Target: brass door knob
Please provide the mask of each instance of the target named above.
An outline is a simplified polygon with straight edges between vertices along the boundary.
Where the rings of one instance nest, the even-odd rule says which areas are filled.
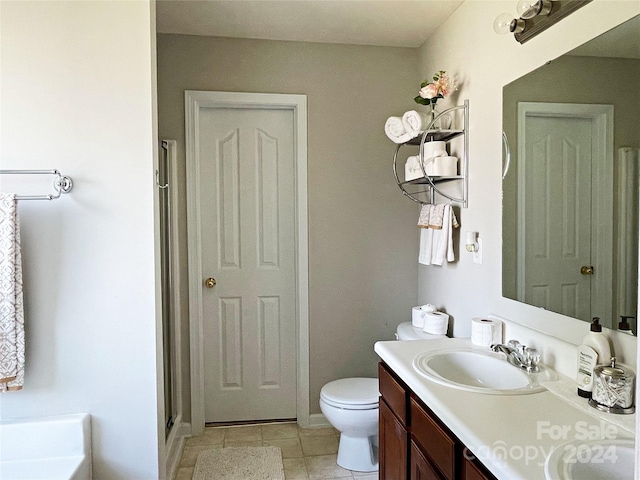
[[[594,270],[593,266],[582,266],[580,270],[580,273],[583,275],[592,275],[594,274]]]
[[[214,278],[210,277],[205,280],[205,285],[207,288],[211,288],[215,287],[216,283],[216,281]]]

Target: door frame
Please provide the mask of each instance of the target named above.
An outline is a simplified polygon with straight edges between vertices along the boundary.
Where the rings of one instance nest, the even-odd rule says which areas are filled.
[[[598,269],[597,281],[593,282],[590,308],[593,314],[595,304],[603,309],[604,315],[611,315],[613,306],[611,287],[613,279],[612,258],[607,256],[607,252],[613,252],[613,226],[612,222],[613,204],[614,158],[614,140],[613,136],[614,106],[606,104],[587,104],[528,102],[518,102],[518,148],[517,162],[518,186],[523,185],[525,180],[526,130],[525,125],[527,117],[558,117],[590,119],[592,123],[592,149],[603,162],[594,162],[596,157],[592,157],[592,236],[592,259],[594,267]],[[518,187],[518,219],[517,232],[518,244],[516,273],[518,298],[524,301],[524,271],[525,207],[524,188]]]
[[[278,109],[291,110],[294,116],[295,236],[296,287],[297,367],[297,387],[296,414],[298,424],[304,427],[309,426],[309,318],[308,295],[308,229],[307,204],[307,95],[224,92],[185,90],[185,124],[186,148],[187,200],[189,295],[190,362],[191,370],[191,429],[194,436],[203,434],[205,422],[203,333],[203,283],[200,217],[200,191],[198,137],[200,110],[204,108],[247,109]]]

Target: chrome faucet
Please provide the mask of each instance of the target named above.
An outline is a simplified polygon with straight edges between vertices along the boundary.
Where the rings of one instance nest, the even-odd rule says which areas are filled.
[[[540,370],[538,365],[541,357],[539,352],[535,349],[526,347],[516,340],[511,340],[506,344],[494,344],[490,347],[492,351],[505,354],[508,362],[515,366],[523,369],[531,373],[539,372]]]

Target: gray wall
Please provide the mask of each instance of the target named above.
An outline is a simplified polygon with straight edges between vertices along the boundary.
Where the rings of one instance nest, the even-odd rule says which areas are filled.
[[[319,413],[319,391],[326,382],[346,376],[376,376],[377,357],[372,350],[376,340],[392,338],[397,324],[410,318],[410,308],[417,301],[417,206],[402,196],[393,178],[391,167],[394,146],[383,133],[386,117],[400,114],[415,107],[413,100],[417,86],[417,49],[298,43],[160,34],[158,38],[158,102],[160,139],[177,139],[181,174],[181,244],[186,245],[186,197],[184,177],[184,90],[198,90],[304,94],[308,100],[309,291],[310,331],[310,412]],[[187,284],[181,287],[183,312],[187,309]],[[188,339],[188,316],[184,314],[183,338]],[[183,363],[188,367],[188,347],[185,343]],[[185,253],[181,277],[187,278]]]

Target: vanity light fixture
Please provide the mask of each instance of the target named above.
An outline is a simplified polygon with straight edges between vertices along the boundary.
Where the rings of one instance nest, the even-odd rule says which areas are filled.
[[[471,253],[476,252],[479,250],[478,237],[478,232],[473,231],[469,231],[467,232],[466,233],[466,250]]]
[[[504,13],[498,16],[494,22],[494,30],[499,34],[513,33],[518,34],[524,32],[526,28],[526,20],[530,20],[538,15],[546,16],[552,11],[552,0],[520,0],[517,5],[517,10],[521,18],[514,18],[510,13]]]
[[[592,1],[593,0],[520,0],[517,5],[517,10],[520,18],[515,18],[512,14],[506,13],[501,14],[495,19],[493,27],[497,34],[502,34],[513,33],[515,38],[519,43],[523,43],[545,30],[565,17],[574,11]]]
[[[520,0],[517,5],[517,10],[520,15],[520,18],[527,20],[535,17],[538,15],[547,16],[551,12],[552,6],[552,0]]]

